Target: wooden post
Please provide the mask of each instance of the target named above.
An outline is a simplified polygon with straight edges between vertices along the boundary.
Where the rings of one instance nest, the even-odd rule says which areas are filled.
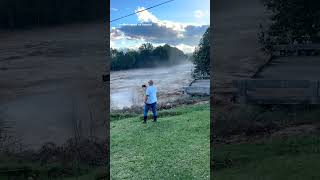
[[[240,103],[245,104],[247,103],[247,80],[240,80],[239,83],[239,97]]]

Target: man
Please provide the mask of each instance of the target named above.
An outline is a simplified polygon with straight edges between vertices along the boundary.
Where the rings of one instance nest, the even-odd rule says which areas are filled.
[[[152,109],[153,117],[153,121],[156,122],[157,120],[157,88],[153,85],[153,81],[151,80],[148,81],[149,86],[146,89],[146,93],[144,103],[145,103],[144,112],[144,123],[146,123],[147,119],[148,112],[150,108]]]

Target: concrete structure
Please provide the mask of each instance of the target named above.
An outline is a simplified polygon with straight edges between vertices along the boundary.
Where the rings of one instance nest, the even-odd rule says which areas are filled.
[[[210,96],[210,80],[208,79],[204,79],[206,80],[197,80],[193,81],[190,85],[184,88],[185,93],[192,96]]]

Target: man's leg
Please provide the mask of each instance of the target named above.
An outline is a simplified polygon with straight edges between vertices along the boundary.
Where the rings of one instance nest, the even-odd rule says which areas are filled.
[[[157,120],[157,103],[156,102],[152,104],[153,120],[154,120],[155,123]]]
[[[144,123],[146,123],[147,119],[148,112],[149,108],[150,108],[148,104],[145,104],[144,111]]]

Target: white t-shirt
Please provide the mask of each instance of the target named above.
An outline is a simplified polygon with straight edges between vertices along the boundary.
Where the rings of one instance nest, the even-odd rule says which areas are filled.
[[[157,102],[157,89],[156,87],[152,85],[153,86],[148,86],[146,90],[147,99],[146,103],[149,104],[151,104]]]

